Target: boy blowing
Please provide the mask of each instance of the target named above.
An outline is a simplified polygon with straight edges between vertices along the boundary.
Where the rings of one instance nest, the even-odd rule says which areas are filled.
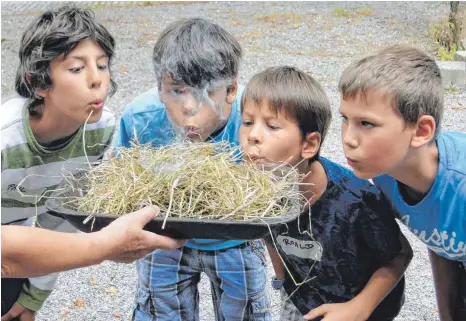
[[[377,189],[367,181],[357,178],[347,169],[319,155],[331,118],[330,104],[322,86],[310,76],[296,68],[284,66],[270,68],[254,76],[248,84],[242,98],[242,125],[240,129],[240,143],[246,159],[259,163],[285,163],[295,166],[304,177],[301,182],[301,192],[304,198],[303,211],[297,220],[274,229],[266,242],[276,275],[272,284],[275,289],[283,288],[280,320],[317,320],[393,320],[399,312],[404,300],[404,272],[411,259],[412,251],[391,213],[388,204]]]
[[[206,20],[194,18],[177,21],[166,27],[154,45],[153,58],[158,87],[136,97],[125,110],[122,116],[116,146],[129,147],[133,139],[142,144],[150,143],[155,147],[172,143],[178,138],[196,141],[227,141],[233,146],[238,145],[238,131],[241,124],[240,107],[241,91],[238,87],[237,80],[242,51],[238,42],[221,27]],[[199,295],[197,286],[202,272],[206,273],[210,280],[216,320],[270,320],[271,316],[268,310],[268,298],[265,291],[266,277],[264,248],[261,241],[191,239],[181,248],[173,251],[157,250],[137,262],[138,286],[133,320],[199,320]]]
[[[443,109],[443,89],[440,71],[434,60],[418,49],[402,45],[395,45],[353,63],[343,73],[339,86],[342,99],[340,110],[342,117],[341,129],[345,155],[355,174],[362,178],[372,178],[375,184],[384,194],[398,213],[401,220],[428,248],[434,279],[441,321],[460,321],[466,319],[466,133],[440,131]]]
[[[100,24],[96,22],[92,11],[66,6],[54,11],[47,11],[33,21],[27,28],[22,37],[19,52],[20,63],[17,71],[15,88],[20,97],[12,99],[2,105],[1,150],[2,224],[16,224],[35,225],[44,228],[67,232],[76,231],[68,222],[47,213],[44,204],[50,191],[56,189],[62,180],[61,171],[65,170],[72,173],[88,168],[87,162],[94,162],[101,158],[110,144],[114,131],[114,117],[104,106],[107,96],[115,91],[115,84],[111,79],[109,65],[114,55],[115,41],[109,32]],[[2,279],[2,321],[14,319],[32,320],[52,290],[58,274],[53,274],[44,277],[25,279]]]

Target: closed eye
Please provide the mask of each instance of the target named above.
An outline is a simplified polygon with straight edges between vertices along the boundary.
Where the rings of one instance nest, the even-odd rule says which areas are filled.
[[[361,125],[366,128],[372,128],[376,126],[374,124],[367,121],[361,121]]]
[[[184,95],[188,93],[189,91],[189,89],[183,88],[174,88],[167,91],[170,92],[168,93],[175,95]]]
[[[108,65],[99,65],[98,68],[100,70],[107,70],[108,69]]]
[[[78,73],[83,69],[84,69],[83,65],[82,67],[70,68],[68,70],[73,73]]]

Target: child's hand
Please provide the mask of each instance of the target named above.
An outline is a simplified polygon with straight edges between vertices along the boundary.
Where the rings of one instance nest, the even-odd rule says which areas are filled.
[[[367,318],[363,316],[361,309],[356,306],[350,301],[350,302],[334,304],[325,304],[318,307],[312,310],[304,316],[304,320],[312,320],[318,317],[323,317],[322,321],[363,321],[367,319]]]
[[[24,307],[18,303],[16,302],[8,312],[2,317],[1,316],[1,321],[7,321],[15,319],[15,320],[24,321],[34,321],[35,319],[35,312]]]

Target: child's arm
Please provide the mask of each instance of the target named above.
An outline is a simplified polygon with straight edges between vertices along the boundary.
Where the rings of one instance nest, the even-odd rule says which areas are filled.
[[[430,249],[428,249],[432,269],[440,320],[443,321],[451,321],[455,320],[455,313],[457,309],[458,294],[459,277],[458,273],[457,262],[449,260],[438,255]]]
[[[276,279],[279,280],[283,280],[285,277],[284,267],[283,262],[282,262],[280,257],[273,244],[271,244],[264,239],[264,241],[266,245],[274,270]]]
[[[402,247],[398,255],[385,265],[376,270],[362,291],[354,298],[346,303],[336,304],[324,304],[310,311],[303,319],[310,320],[320,316],[325,316],[325,321],[346,321],[367,320],[381,301],[388,295],[398,282],[403,275],[412,258],[413,254],[411,246],[405,236],[400,232],[399,236]]]

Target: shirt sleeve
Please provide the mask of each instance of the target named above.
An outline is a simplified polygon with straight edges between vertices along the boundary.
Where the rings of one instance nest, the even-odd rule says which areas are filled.
[[[29,282],[23,282],[23,288],[17,301],[20,305],[28,309],[36,312],[39,311],[45,301],[51,293],[51,290],[43,290],[36,287]]]
[[[358,234],[362,236],[362,240],[372,253],[374,258],[380,264],[384,264],[391,260],[401,251],[402,247],[400,239],[400,229],[395,219],[396,215],[388,201],[380,194],[368,193],[364,195],[364,205],[361,209],[362,213],[358,216],[357,224]]]
[[[29,278],[29,282],[25,282],[17,302],[27,309],[34,311],[38,311],[51,293],[55,285],[59,274],[57,273],[54,273],[40,277]],[[65,220],[61,218],[59,218],[47,213],[43,213],[37,216],[35,224],[40,228],[63,232],[72,233],[77,232],[77,229]],[[35,218],[31,218],[26,221],[24,225],[32,225]]]

